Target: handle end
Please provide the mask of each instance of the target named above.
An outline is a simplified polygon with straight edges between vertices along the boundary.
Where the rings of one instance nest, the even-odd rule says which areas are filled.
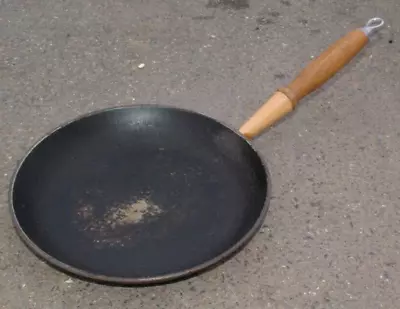
[[[364,27],[362,28],[361,29],[367,37],[369,37],[378,30],[384,26],[384,21],[382,18],[378,17],[374,17],[369,20],[368,21]]]

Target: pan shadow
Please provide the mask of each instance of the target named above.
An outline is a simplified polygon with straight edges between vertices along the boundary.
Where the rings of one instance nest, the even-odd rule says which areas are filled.
[[[246,9],[250,7],[249,2],[248,0],[209,0],[206,6],[206,8],[213,8],[230,9],[239,10]]]

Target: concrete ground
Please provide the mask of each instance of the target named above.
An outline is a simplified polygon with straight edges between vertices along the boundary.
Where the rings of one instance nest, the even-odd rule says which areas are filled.
[[[33,308],[217,308],[313,308],[357,309],[362,308],[398,308],[400,300],[400,128],[400,42],[397,38],[400,28],[398,0],[354,0],[337,1],[323,0],[191,0],[111,1],[45,0],[0,0],[0,189],[0,307],[10,309]],[[386,26],[360,55],[329,83],[301,103],[295,113],[253,142],[268,163],[273,183],[271,207],[263,228],[246,248],[229,261],[217,268],[192,279],[168,285],[137,289],[102,286],[70,278],[39,261],[18,239],[11,224],[7,204],[8,185],[17,162],[34,142],[54,127],[83,113],[110,106],[143,103],[161,103],[196,110],[238,127],[276,88],[289,82],[300,69],[330,43],[348,31],[363,24],[372,16],[384,17]]]

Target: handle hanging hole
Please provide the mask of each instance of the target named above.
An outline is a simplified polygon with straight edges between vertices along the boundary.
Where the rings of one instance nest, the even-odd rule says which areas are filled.
[[[375,18],[371,18],[366,24],[365,27],[371,28],[372,29],[376,29],[382,27],[384,25],[384,21],[383,19],[378,17],[373,17]]]
[[[373,17],[375,18],[371,18],[361,30],[365,33],[366,36],[369,36],[373,34],[373,33],[384,25],[384,21],[383,19],[378,17]]]

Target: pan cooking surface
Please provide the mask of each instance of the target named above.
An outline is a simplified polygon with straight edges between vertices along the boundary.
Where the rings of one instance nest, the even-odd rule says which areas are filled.
[[[146,106],[114,109],[84,117],[63,127],[47,137],[33,149],[23,162],[17,172],[12,193],[12,200],[17,227],[22,229],[26,242],[41,256],[44,252],[52,257],[50,262],[79,274],[127,279],[159,278],[190,271],[208,263],[233,249],[255,232],[255,226],[261,222],[266,209],[267,181],[265,169],[255,151],[240,137],[220,123],[199,114],[176,109]]]

